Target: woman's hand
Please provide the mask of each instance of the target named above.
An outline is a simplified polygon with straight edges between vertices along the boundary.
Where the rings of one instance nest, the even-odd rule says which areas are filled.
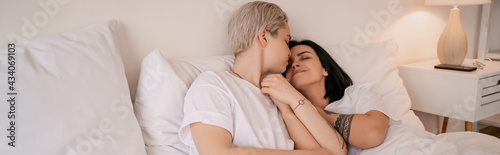
[[[293,102],[298,102],[296,101],[306,98],[292,86],[287,79],[286,79],[280,74],[269,74],[262,80],[261,85],[261,90],[265,95],[269,95],[274,102],[278,105],[279,104],[285,104],[289,105]]]
[[[289,105],[285,103],[276,101],[273,100],[273,101],[280,111],[282,111],[282,114],[286,114],[283,112],[287,112],[291,111],[291,109]]]

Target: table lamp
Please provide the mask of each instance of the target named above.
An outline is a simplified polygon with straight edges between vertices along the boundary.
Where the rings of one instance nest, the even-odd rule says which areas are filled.
[[[449,66],[460,66],[464,60],[466,56],[468,47],[467,38],[461,23],[460,15],[460,11],[458,8],[459,5],[471,5],[486,4],[491,3],[491,0],[425,0],[425,5],[453,5],[453,8],[451,9],[449,18],[447,23],[439,39],[437,50],[438,59],[442,65]]]

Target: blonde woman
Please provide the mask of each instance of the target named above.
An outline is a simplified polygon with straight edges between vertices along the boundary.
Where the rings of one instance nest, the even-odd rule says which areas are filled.
[[[303,96],[296,99],[281,100],[276,104],[262,92],[267,93],[267,83],[263,82],[264,77],[280,76],[286,69],[290,54],[288,43],[291,37],[287,16],[277,5],[270,3],[258,1],[245,4],[231,18],[228,28],[229,42],[235,56],[235,60],[232,70],[223,72],[207,72],[200,74],[190,87],[185,98],[184,117],[179,133],[182,141],[190,147],[190,154],[212,154],[216,155],[237,154],[257,154],[261,155],[272,154],[346,154],[345,144],[339,134],[330,128],[328,124],[317,112],[316,115],[305,114],[315,109],[309,102],[298,112],[296,117],[285,120],[289,129],[300,129],[291,131],[292,138],[299,136],[315,141],[314,145],[303,145],[292,141],[277,106],[283,106],[285,102],[304,103]],[[294,147],[302,150],[293,150]],[[298,124],[302,121],[308,123]]]

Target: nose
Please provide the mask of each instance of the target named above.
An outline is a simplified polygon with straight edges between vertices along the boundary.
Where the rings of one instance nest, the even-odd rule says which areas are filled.
[[[295,62],[293,62],[292,65],[292,70],[294,70],[302,65],[299,64],[301,63]]]

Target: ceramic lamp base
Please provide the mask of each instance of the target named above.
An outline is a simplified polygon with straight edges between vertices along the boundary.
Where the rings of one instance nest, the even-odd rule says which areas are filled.
[[[465,58],[467,53],[468,44],[467,43],[467,38],[461,23],[460,16],[460,10],[456,7],[451,10],[449,19],[440,37],[438,44],[437,52],[438,58],[441,64],[454,65],[461,65]]]

